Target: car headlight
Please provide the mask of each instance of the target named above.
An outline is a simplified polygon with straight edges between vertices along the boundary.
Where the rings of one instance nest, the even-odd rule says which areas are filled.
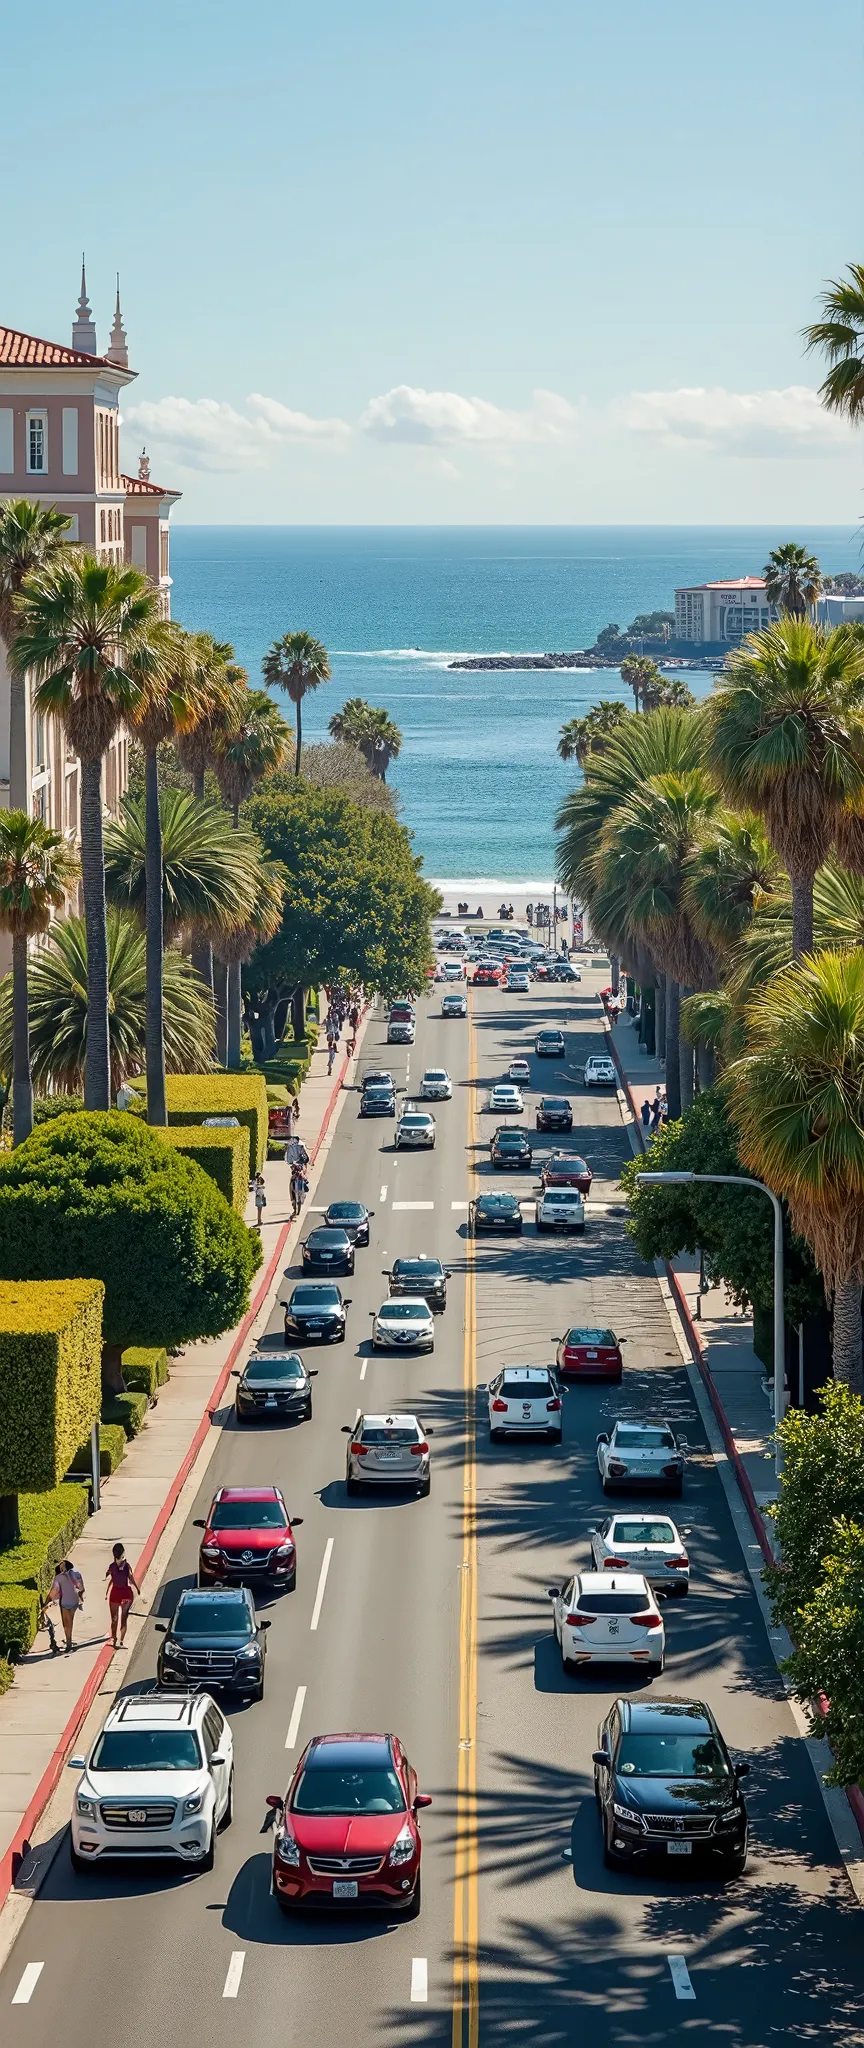
[[[202,1557],[210,1561],[217,1561],[220,1555],[218,1547],[211,1544],[203,1544],[201,1553]]]
[[[287,1557],[293,1554],[295,1546],[291,1541],[283,1543],[277,1547],[276,1554],[277,1557]]]
[[[276,1852],[281,1862],[295,1867],[299,1865],[300,1859],[300,1848],[291,1830],[283,1826],[279,1830],[276,1836],[275,1845]]]
[[[79,1793],[76,1800],[76,1809],[79,1816],[90,1819],[95,1819],[96,1815],[96,1802],[84,1796]]]
[[[259,1648],[257,1643],[252,1643],[242,1649],[239,1653],[241,1660],[257,1660],[260,1654]]]
[[[167,1638],[165,1642],[162,1646],[162,1652],[163,1658],[167,1661],[175,1661],[181,1657],[182,1653],[178,1645]]]
[[[400,1865],[412,1859],[415,1853],[415,1839],[409,1826],[406,1822],[396,1839],[389,1854],[388,1861],[390,1865]]]
[[[613,1802],[613,1813],[615,1817],[637,1826],[641,1826],[641,1815],[637,1812],[617,1802]]]
[[[196,1793],[185,1799],[183,1803],[183,1811],[184,1815],[191,1815],[200,1811],[202,1803],[202,1793]]]

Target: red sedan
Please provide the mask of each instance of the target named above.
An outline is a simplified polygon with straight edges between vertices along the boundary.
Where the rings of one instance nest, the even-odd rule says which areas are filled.
[[[501,978],[501,968],[490,964],[481,964],[475,970],[473,977],[473,985],[484,987],[497,986]]]
[[[589,1193],[593,1179],[592,1171],[583,1158],[561,1152],[553,1152],[543,1167],[541,1177],[543,1188],[550,1188],[567,1186],[577,1188],[584,1197]]]
[[[557,1352],[557,1370],[562,1377],[600,1378],[620,1382],[623,1371],[623,1361],[620,1346],[628,1340],[617,1338],[611,1329],[571,1328],[559,1342]]]
[[[311,1739],[299,1762],[284,1799],[272,1794],[266,1803],[278,1814],[273,1847],[273,1892],[285,1912],[305,1906],[365,1909],[376,1906],[408,1912],[419,1909],[421,1846],[416,1812],[432,1804],[430,1796],[419,1793],[417,1775],[394,1735],[334,1734]]]

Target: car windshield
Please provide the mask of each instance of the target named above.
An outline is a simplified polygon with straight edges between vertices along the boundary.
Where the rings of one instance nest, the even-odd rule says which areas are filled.
[[[615,1433],[615,1444],[617,1448],[630,1449],[675,1449],[675,1441],[671,1431],[658,1427],[643,1427],[619,1425]]]
[[[405,1810],[405,1799],[402,1787],[394,1768],[354,1768],[317,1763],[303,1772],[292,1802],[292,1810],[302,1814],[337,1815],[398,1813]]]
[[[217,1502],[213,1509],[210,1521],[211,1528],[215,1530],[258,1529],[263,1530],[287,1527],[287,1516],[281,1503],[276,1500],[247,1499]]]
[[[394,1270],[398,1277],[414,1279],[425,1281],[440,1278],[443,1270],[440,1261],[433,1259],[422,1259],[408,1260],[396,1260]]]
[[[619,1772],[629,1775],[728,1782],[732,1776],[730,1767],[717,1740],[712,1734],[674,1733],[661,1732],[631,1733],[623,1738],[617,1765]]]
[[[522,1376],[505,1373],[502,1380],[502,1392],[512,1397],[517,1396],[527,1400],[541,1397],[548,1398],[552,1391],[551,1383],[548,1377],[527,1381]]]
[[[202,1760],[195,1731],[171,1728],[135,1729],[123,1727],[104,1731],[98,1739],[91,1760],[91,1769],[103,1772],[198,1771]]]
[[[491,1212],[510,1211],[518,1206],[516,1198],[508,1195],[501,1194],[482,1197],[478,1199],[478,1208],[485,1213]]]
[[[393,1088],[391,1084],[374,1084],[365,1089],[364,1093],[368,1098],[377,1100],[392,1097],[394,1092]]]
[[[401,1320],[426,1319],[429,1313],[426,1304],[396,1301],[384,1304],[379,1314],[389,1320]]]
[[[571,1345],[581,1345],[600,1348],[617,1348],[617,1340],[613,1331],[609,1329],[573,1328],[568,1333],[566,1341]]]
[[[336,1306],[340,1300],[338,1287],[324,1285],[298,1285],[293,1291],[290,1302],[291,1308],[310,1310]]]
[[[337,1202],[329,1205],[327,1216],[329,1222],[333,1224],[343,1224],[349,1222],[356,1222],[365,1220],[366,1211],[362,1204],[354,1202]]]
[[[575,1172],[583,1175],[588,1171],[586,1163],[582,1158],[572,1155],[555,1154],[550,1161],[550,1171],[558,1171]]]
[[[258,1355],[248,1360],[244,1373],[244,1377],[248,1383],[277,1381],[286,1382],[303,1378],[305,1374],[302,1362],[295,1353],[282,1356],[278,1355]]]
[[[310,1233],[307,1243],[313,1248],[330,1249],[344,1248],[348,1241],[343,1229],[321,1227]]]
[[[186,1636],[197,1635],[209,1637],[222,1635],[249,1636],[253,1633],[253,1626],[247,1602],[231,1597],[218,1596],[207,1598],[197,1598],[181,1601],[172,1625],[174,1633]]]
[[[571,1108],[571,1104],[567,1099],[559,1098],[544,1098],[540,1107],[546,1112],[569,1112]]]
[[[556,1190],[551,1198],[555,1207],[566,1206],[582,1207],[581,1197],[578,1190],[565,1188],[560,1190]]]
[[[578,1605],[583,1612],[599,1616],[607,1615],[643,1613],[649,1609],[650,1602],[646,1593],[619,1592],[579,1594]]]
[[[519,1131],[506,1129],[495,1134],[495,1142],[504,1148],[519,1149],[528,1145],[527,1134]]]
[[[429,1117],[420,1115],[405,1115],[402,1119],[403,1125],[408,1128],[428,1129],[431,1125],[431,1120]]]
[[[372,1426],[368,1425],[363,1427],[362,1444],[375,1446],[386,1445],[409,1445],[419,1441],[416,1428],[409,1426]]]
[[[446,1082],[448,1077],[445,1070],[437,1069],[427,1069],[424,1075],[424,1081],[428,1083],[439,1083]]]
[[[617,1544],[633,1545],[656,1544],[670,1544],[676,1541],[675,1532],[669,1522],[645,1520],[618,1520],[615,1525],[611,1540]]]

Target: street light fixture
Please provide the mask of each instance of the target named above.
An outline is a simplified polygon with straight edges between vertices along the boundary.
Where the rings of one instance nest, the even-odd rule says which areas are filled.
[[[647,1170],[636,1175],[637,1183],[656,1186],[671,1186],[698,1183],[733,1185],[760,1191],[771,1201],[774,1214],[774,1300],[773,1304],[774,1366],[775,1473],[778,1477],[782,1469],[782,1448],[776,1432],[785,1412],[785,1337],[783,1220],[781,1204],[775,1193],[763,1183],[753,1178],[735,1175],[707,1174],[685,1171],[652,1172]]]

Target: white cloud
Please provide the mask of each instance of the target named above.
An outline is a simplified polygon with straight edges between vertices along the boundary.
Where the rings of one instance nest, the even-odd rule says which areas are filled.
[[[170,451],[178,463],[190,468],[221,472],[237,472],[264,467],[284,445],[338,443],[350,436],[351,428],[341,419],[316,419],[287,407],[278,401],[253,392],[247,400],[245,413],[224,402],[206,398],[194,400],[171,396],[155,401],[143,401],[128,410],[127,421],[149,441]]]
[[[540,390],[533,392],[533,406],[525,411],[507,410],[479,397],[465,397],[455,392],[431,391],[402,384],[369,401],[360,418],[360,431],[383,442],[427,445],[480,444],[503,446],[563,439],[572,436],[580,419],[576,408],[556,394]]]
[[[633,432],[661,437],[673,445],[697,444],[712,451],[740,457],[789,457],[821,452],[849,439],[849,427],[823,409],[815,389],[794,385],[784,389],[739,393],[720,387],[637,392],[612,409],[616,422]]]

